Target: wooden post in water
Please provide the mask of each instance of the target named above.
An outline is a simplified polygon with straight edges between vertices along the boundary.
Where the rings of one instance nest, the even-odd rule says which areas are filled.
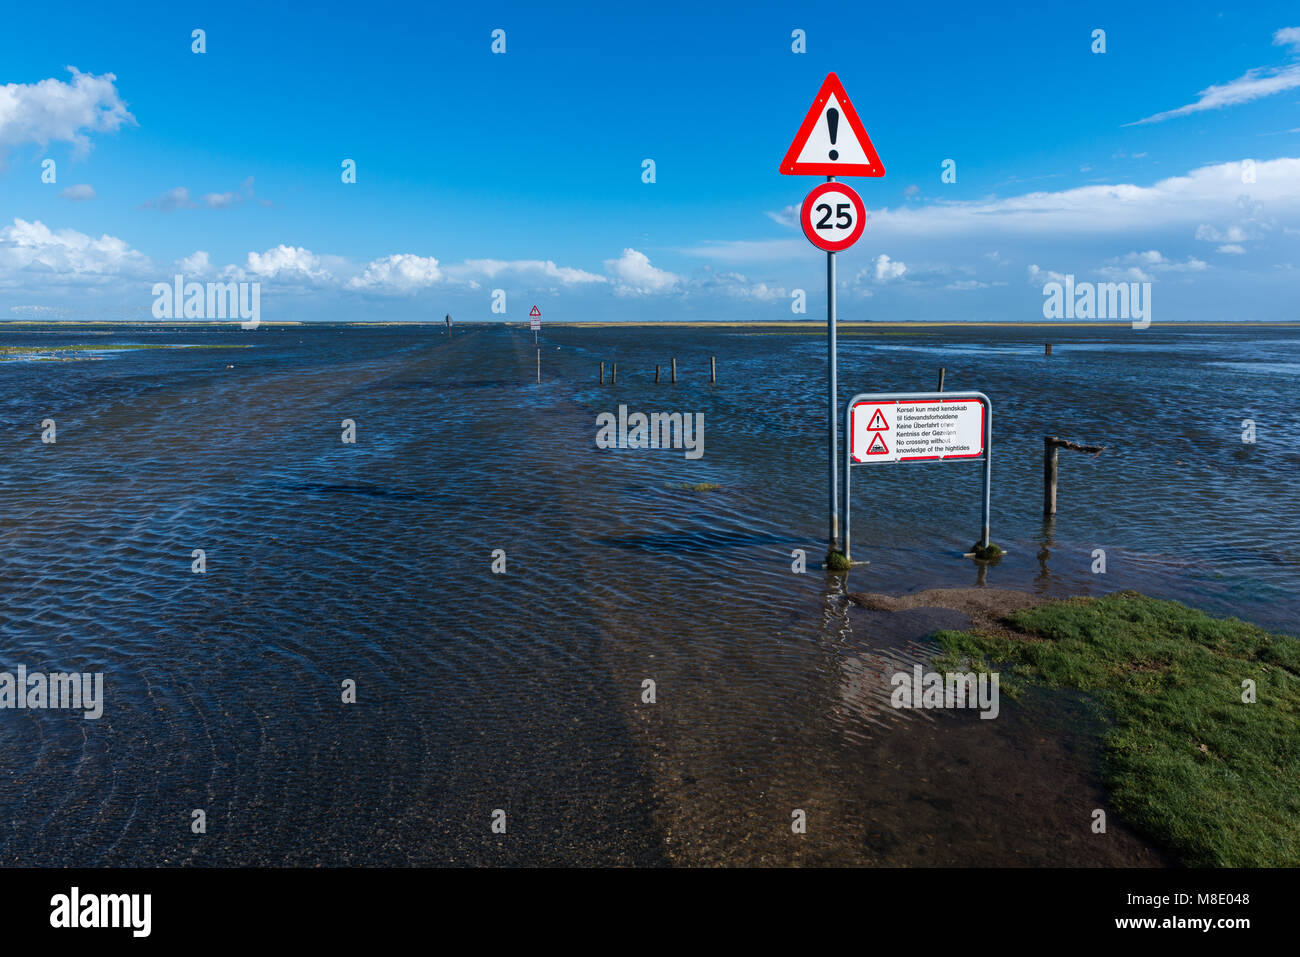
[[[1044,496],[1043,513],[1045,517],[1055,515],[1057,510],[1057,485],[1059,468],[1058,439],[1054,436],[1046,436],[1044,440]]]
[[[1052,345],[1050,342],[1045,344],[1045,349],[1044,356],[1052,356]]]
[[[672,384],[677,384],[677,367],[676,358],[674,357],[671,361]]]
[[[600,361],[600,375],[599,382],[602,386],[604,383],[604,379],[605,365],[604,361]]]
[[[617,364],[616,362],[612,364],[612,369],[611,384],[616,384],[617,374]]]
[[[658,364],[656,364],[655,377],[655,383],[658,384],[660,383],[660,374],[661,366]]]
[[[941,393],[944,389],[944,384],[946,368],[942,367],[939,371],[937,387],[936,391]]]
[[[710,363],[711,369],[710,382],[711,385],[716,384],[716,356],[710,356]]]
[[[1053,436],[1045,436],[1044,444],[1044,517],[1055,516],[1057,509],[1057,482],[1059,470],[1059,462],[1058,449],[1063,448],[1070,450],[1089,452],[1095,455],[1105,450],[1104,446],[1079,444]]]

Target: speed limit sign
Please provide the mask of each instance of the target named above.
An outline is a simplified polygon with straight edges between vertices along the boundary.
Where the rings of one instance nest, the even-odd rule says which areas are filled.
[[[827,182],[816,187],[806,197],[801,210],[801,223],[806,236],[818,248],[831,252],[841,251],[854,244],[861,237],[867,219],[864,205],[858,194],[852,188],[841,182]]]

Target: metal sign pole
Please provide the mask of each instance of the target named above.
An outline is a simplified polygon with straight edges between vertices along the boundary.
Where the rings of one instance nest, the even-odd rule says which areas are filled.
[[[984,423],[985,429],[983,438],[984,446],[983,491],[982,528],[981,544],[986,550],[990,544],[990,500],[991,478],[991,445],[992,423],[991,404],[985,396],[984,405]]]
[[[840,538],[837,446],[838,442],[837,425],[837,347],[836,324],[836,281],[835,252],[827,251],[827,264],[828,366],[829,370],[828,389],[829,413],[829,546],[832,551],[838,548]],[[835,177],[827,176],[827,182],[834,182]]]

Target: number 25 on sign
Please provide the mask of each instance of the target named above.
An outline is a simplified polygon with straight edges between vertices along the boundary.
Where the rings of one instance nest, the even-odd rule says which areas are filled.
[[[813,245],[829,252],[841,251],[853,245],[862,235],[867,218],[864,205],[857,192],[845,184],[838,182],[828,182],[815,187],[804,200],[801,211],[801,220],[804,233]]]

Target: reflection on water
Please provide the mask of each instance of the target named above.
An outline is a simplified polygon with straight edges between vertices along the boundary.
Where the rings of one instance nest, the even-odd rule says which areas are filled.
[[[92,362],[0,365],[0,558],[2,669],[106,672],[103,720],[50,711],[0,711],[0,861],[7,864],[1160,863],[1161,857],[1119,826],[1091,836],[1100,717],[1069,694],[1034,693],[987,722],[970,713],[893,710],[888,675],[933,658],[932,630],[963,624],[949,611],[873,612],[849,603],[843,577],[823,574],[823,341],[818,337],[674,329],[547,329],[540,386],[529,332],[509,328],[262,328],[255,333],[201,328],[147,334],[182,344],[255,343],[254,350],[129,350]],[[1296,619],[1298,471],[1285,466],[1300,437],[1286,381],[1215,366],[1212,361],[1291,362],[1300,352],[1287,331],[1202,333],[1154,328],[1065,332],[1049,365],[1040,353],[1044,331],[932,330],[894,350],[858,334],[846,345],[840,372],[845,391],[928,388],[943,363],[949,389],[981,388],[994,402],[993,538],[1008,551],[997,565],[961,558],[979,531],[979,468],[877,470],[854,481],[855,557],[847,588],[884,593],[976,584],[1060,594],[1135,587],[1293,631]],[[597,451],[595,416],[618,408],[705,413],[706,456]],[[1042,435],[1110,445],[1102,458],[1062,456],[1059,516],[1048,524],[1040,516]],[[6,331],[5,345],[82,343],[84,333]],[[654,385],[653,368],[676,355],[680,383]],[[1259,422],[1259,444],[1241,455],[1241,418]],[[489,833],[492,809],[508,810],[508,839]],[[597,383],[600,361],[620,363],[618,386]],[[42,445],[37,422],[56,419],[58,444]],[[208,834],[189,832],[192,809],[206,809]],[[793,809],[808,812],[808,834],[790,833]],[[341,420],[357,422],[357,445],[340,442]],[[1090,572],[1094,548],[1107,550],[1107,575]],[[342,681],[356,681],[357,704],[341,703]],[[196,548],[206,550],[207,573],[190,571]],[[795,550],[806,551],[808,573],[792,571]],[[492,573],[495,550],[505,551],[507,573]],[[708,357],[717,356],[719,384],[708,385]],[[923,350],[947,345],[941,364]]]

